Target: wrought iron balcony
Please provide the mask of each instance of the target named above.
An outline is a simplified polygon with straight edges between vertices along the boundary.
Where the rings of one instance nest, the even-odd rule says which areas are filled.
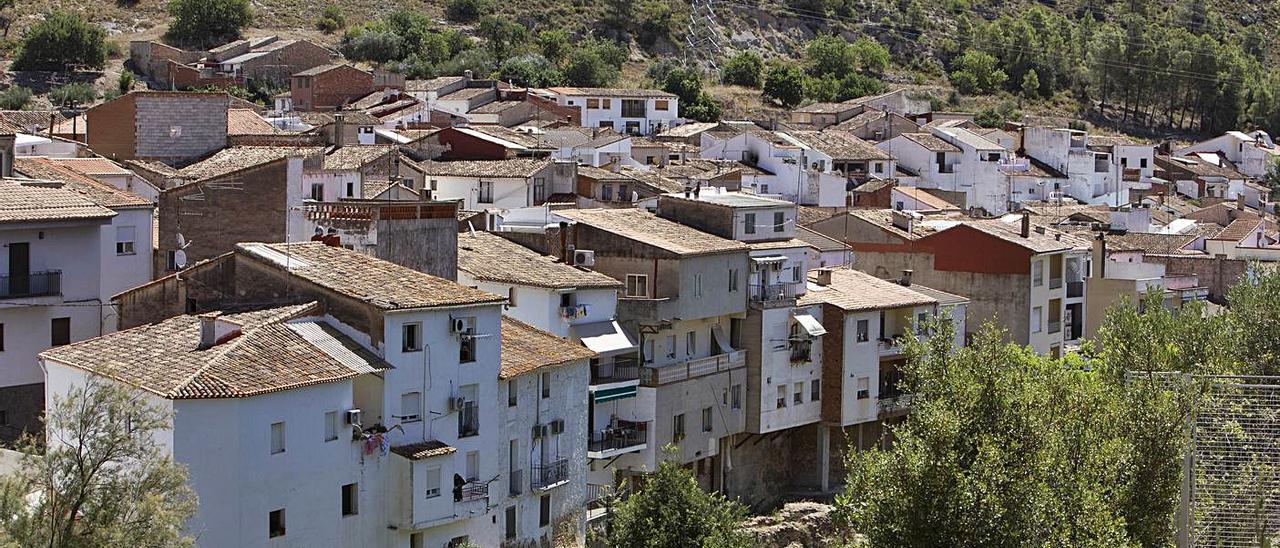
[[[488,497],[489,491],[489,487],[488,483],[483,483],[477,480],[471,480],[457,488],[454,500],[464,502],[483,499]]]
[[[759,284],[751,284],[749,294],[751,302],[756,303],[776,303],[795,299],[803,286],[798,282],[779,282],[781,283]]]
[[[61,294],[61,270],[52,270],[21,275],[10,275],[0,276],[0,297],[6,298],[23,297],[56,296]]]
[[[647,429],[645,423],[639,423],[627,421],[618,421],[618,425],[591,434],[588,447],[589,456],[593,458],[605,458],[613,454],[637,450],[645,448],[647,440]]]
[[[532,486],[535,489],[548,489],[562,484],[568,480],[568,459],[561,458],[557,460],[542,463],[533,467]]]

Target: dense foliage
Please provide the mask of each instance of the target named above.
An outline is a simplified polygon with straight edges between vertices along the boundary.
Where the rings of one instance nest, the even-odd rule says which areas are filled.
[[[107,55],[106,32],[103,27],[86,21],[82,16],[62,11],[54,11],[47,14],[44,19],[28,27],[24,33],[12,66],[13,70],[39,70],[62,71],[81,69],[98,69],[104,66]]]
[[[242,30],[253,22],[253,12],[248,0],[169,0],[168,10],[173,19],[165,35],[166,39],[177,43],[201,47],[209,47],[216,46],[239,37]]]
[[[759,54],[749,51],[744,51],[729,59],[722,69],[722,79],[725,84],[736,85],[753,88],[760,88],[763,84],[763,77],[764,63]]]
[[[32,91],[28,88],[14,85],[0,93],[0,109],[7,110],[21,110],[28,106],[32,98]]]
[[[745,548],[752,545],[748,536],[737,527],[748,513],[742,504],[725,499],[721,494],[703,491],[691,473],[683,468],[672,458],[668,457],[661,462],[654,473],[646,476],[638,491],[614,507],[609,526],[608,542],[610,546],[646,548]]]
[[[73,83],[52,90],[49,95],[49,100],[53,105],[66,108],[73,108],[77,106],[89,105],[99,97],[96,89],[92,84],[86,83]]]

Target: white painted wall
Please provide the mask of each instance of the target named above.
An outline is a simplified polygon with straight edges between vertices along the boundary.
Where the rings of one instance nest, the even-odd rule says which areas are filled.
[[[587,108],[588,96],[573,96],[554,94],[554,100],[560,105],[580,108],[582,127],[602,127],[602,123],[611,123],[611,127],[618,132],[627,133],[627,122],[638,123],[638,134],[645,135],[664,130],[679,124],[678,111],[678,97],[674,96],[658,98],[644,98],[646,116],[642,118],[622,117],[622,101],[628,98],[609,96],[610,108]],[[657,100],[666,100],[668,107],[665,111],[656,109]],[[589,97],[593,99],[605,99],[605,97]]]

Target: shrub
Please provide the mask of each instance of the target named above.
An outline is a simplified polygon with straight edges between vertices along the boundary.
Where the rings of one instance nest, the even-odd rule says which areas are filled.
[[[335,4],[330,4],[326,6],[316,24],[318,30],[327,33],[332,33],[345,28],[346,24],[345,17],[340,8]]]
[[[465,23],[474,21],[489,12],[489,4],[484,0],[447,0],[445,7],[445,14],[448,19],[452,21]]]
[[[49,99],[54,105],[68,107],[66,106],[85,105],[91,103],[99,97],[97,91],[90,83],[72,83],[56,89],[50,92]]]
[[[589,48],[579,48],[570,53],[564,69],[564,78],[567,85],[583,87],[606,87],[611,85],[619,78],[620,70],[604,60],[597,50]]]
[[[529,87],[542,87],[555,86],[561,84],[563,80],[563,75],[555,65],[539,54],[529,54],[508,59],[501,64],[497,72],[497,77],[502,80],[511,82],[517,85]]]
[[[476,34],[485,40],[487,46],[496,58],[505,58],[527,44],[529,32],[525,26],[515,21],[505,17],[494,15],[488,15],[480,19],[476,29]]]
[[[29,27],[24,34],[13,64],[13,70],[47,70],[62,71],[80,68],[98,69],[105,65],[107,53],[106,32],[102,27],[88,22],[80,16],[60,11],[55,11],[48,14],[45,19]]]
[[[569,32],[562,30],[544,30],[539,33],[537,39],[538,48],[546,59],[554,63],[558,63],[566,57],[571,48]]]
[[[253,22],[253,14],[249,0],[169,0],[168,11],[174,19],[165,35],[167,39],[180,43],[201,46],[208,46],[222,43],[239,37],[242,29]]]
[[[401,59],[402,41],[401,36],[389,31],[368,30],[357,34],[353,37],[345,38],[341,49],[343,54],[350,59],[358,61],[369,61],[380,63]]]
[[[3,92],[0,92],[0,109],[9,110],[22,110],[28,106],[32,98],[32,93],[30,89],[19,86],[13,86]]]
[[[950,76],[953,84],[961,94],[968,94],[991,93],[1003,85],[1008,76],[997,67],[997,60],[989,54],[971,49],[963,53],[955,62],[955,68]]]
[[[132,90],[136,82],[136,77],[131,71],[125,70],[119,76],[117,80],[117,88],[118,94],[124,94]]]
[[[722,70],[722,78],[725,84],[736,85],[753,88],[760,88],[763,84],[763,73],[764,65],[763,60],[758,54],[748,51],[744,51],[731,58],[724,66]]]

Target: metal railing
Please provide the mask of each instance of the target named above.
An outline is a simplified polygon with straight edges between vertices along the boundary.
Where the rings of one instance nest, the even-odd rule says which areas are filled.
[[[643,385],[651,387],[703,376],[745,366],[746,351],[738,350],[733,352],[702,358],[691,359],[680,363],[658,367],[645,366],[641,370],[640,379]]]
[[[568,479],[568,459],[560,459],[533,466],[532,487],[535,489],[541,489],[561,483]]]
[[[635,380],[640,378],[640,366],[639,361],[634,355],[620,355],[614,357],[611,366],[597,365],[595,370],[593,370],[593,383],[618,382],[622,381]],[[606,367],[611,367],[611,372],[606,374],[599,372]]]
[[[54,296],[61,294],[61,270],[52,270],[21,275],[10,275],[0,276],[0,297],[21,297]]]
[[[1049,289],[1056,289],[1062,287],[1063,283],[1063,278],[1059,277],[1053,278],[1051,277],[1049,281]]]
[[[762,284],[751,284],[749,296],[752,302],[763,303],[769,303],[795,299],[802,285],[798,282],[778,282],[780,283]]]
[[[487,498],[489,493],[489,485],[476,480],[472,480],[460,486],[457,499],[463,502],[477,500]]]
[[[647,429],[645,424],[627,421],[618,421],[619,425],[592,433],[588,445],[588,452],[595,452],[616,451],[645,445],[647,440]]]
[[[517,496],[523,493],[523,470],[511,470],[509,473],[509,494],[512,496]]]

